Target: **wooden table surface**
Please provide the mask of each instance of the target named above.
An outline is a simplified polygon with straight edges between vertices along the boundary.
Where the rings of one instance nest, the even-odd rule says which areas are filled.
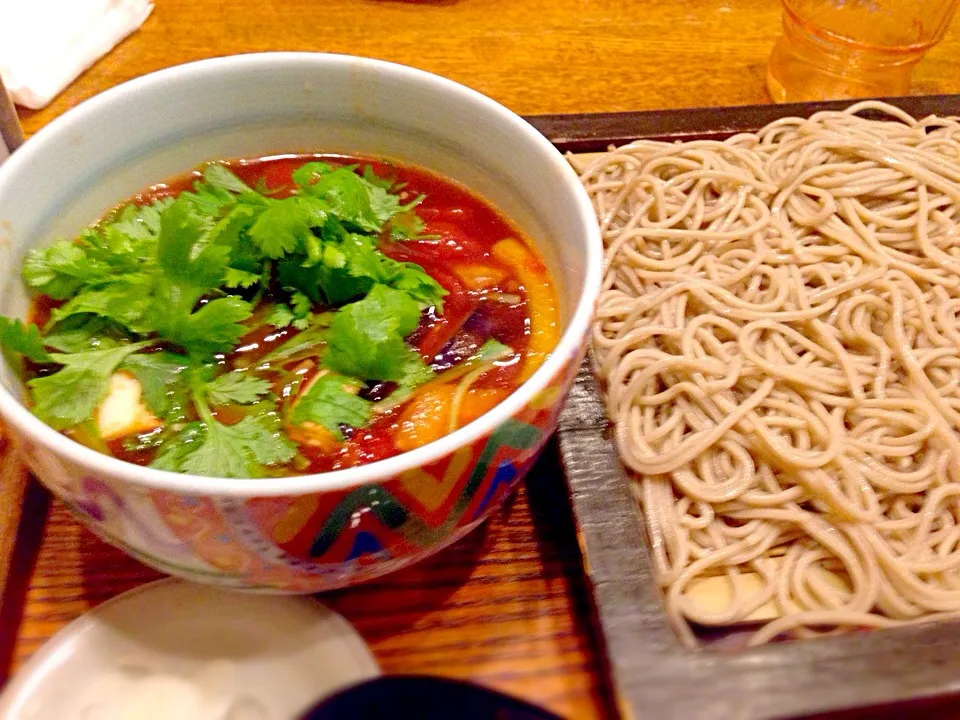
[[[121,82],[153,70],[201,58],[255,51],[302,50],[349,53],[391,60],[439,73],[478,89],[522,114],[633,110],[768,102],[764,84],[766,58],[779,31],[779,4],[773,0],[629,0],[342,0],[336,3],[291,0],[160,0],[145,26],[87,72],[44,111],[20,111],[28,135],[79,102]],[[356,626],[370,644],[385,672],[427,672],[474,679],[544,705],[567,717],[587,720],[614,716],[602,675],[602,654],[589,626],[589,604],[559,468],[549,450],[516,498],[483,529],[429,561],[380,582],[324,597]],[[97,603],[158,575],[100,542],[78,526],[58,503],[48,508],[44,493],[29,492],[9,589],[0,608],[0,683],[55,631]],[[960,27],[960,22],[915,71],[915,92],[960,92]]]

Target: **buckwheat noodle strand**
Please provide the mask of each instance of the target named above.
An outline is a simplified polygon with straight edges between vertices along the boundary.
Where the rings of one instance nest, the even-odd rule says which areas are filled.
[[[604,285],[591,344],[620,453],[636,479],[636,496],[644,507],[652,553],[669,616],[686,643],[697,644],[690,624],[718,626],[746,623],[759,608],[772,603],[777,616],[754,633],[750,642],[894,625],[960,613],[960,122],[955,118],[914,119],[892,106],[866,101],[844,111],[776,121],[757,133],[741,134],[722,142],[665,143],[642,140],[607,152],[584,169],[581,178],[593,201],[606,245]],[[724,579],[730,600],[722,610],[697,606],[690,583],[712,575]]]

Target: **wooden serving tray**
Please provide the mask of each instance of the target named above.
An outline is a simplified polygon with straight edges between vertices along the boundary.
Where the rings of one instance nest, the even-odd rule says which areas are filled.
[[[323,600],[345,615],[369,642],[385,672],[426,672],[474,679],[544,704],[570,719],[613,717],[614,705],[627,720],[759,720],[960,693],[960,623],[938,624],[771,646],[728,654],[690,651],[680,646],[666,620],[649,560],[643,520],[613,446],[596,382],[586,367],[581,372],[562,417],[558,436],[586,577],[585,589],[577,548],[567,549],[568,513],[552,482],[559,473],[552,444],[528,478],[526,491],[486,529],[475,532],[455,548],[376,583],[325,596]],[[159,575],[93,537],[26,475],[7,452],[0,433],[0,684],[52,634],[90,607]],[[538,116],[527,119],[564,152],[589,153],[640,138],[678,140],[722,137],[759,128],[777,118],[848,106],[842,102],[634,113]],[[905,98],[890,101],[915,115],[960,113],[960,95]],[[613,693],[597,682],[593,643],[580,631],[579,619],[591,612]],[[910,712],[888,707],[882,718],[928,717],[915,702]],[[490,590],[507,584],[517,592],[508,598]]]
[[[785,643],[738,651],[691,650],[682,646],[667,621],[651,563],[642,513],[630,490],[628,477],[618,458],[596,380],[585,363],[562,416],[558,435],[561,455],[570,492],[588,583],[593,595],[616,701],[625,718],[668,720],[771,720],[867,706],[888,706],[862,715],[872,717],[930,717],[917,701],[960,692],[960,622],[944,622]],[[807,116],[824,109],[842,109],[851,103],[837,102],[619,114],[532,117],[532,122],[562,150],[577,153],[595,152],[636,139],[680,140],[722,139],[738,132],[757,130],[775,119],[788,116]],[[901,98],[886,100],[915,116],[960,114],[960,95]]]

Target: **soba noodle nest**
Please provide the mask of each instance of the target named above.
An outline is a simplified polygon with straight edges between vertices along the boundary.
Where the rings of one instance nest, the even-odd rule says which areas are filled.
[[[606,247],[605,283],[591,345],[622,457],[634,475],[668,612],[686,643],[696,643],[689,623],[718,626],[742,623],[759,608],[772,602],[779,616],[756,632],[750,643],[864,627],[884,627],[960,612],[960,125],[955,118],[913,119],[894,107],[863,102],[845,111],[777,121],[755,134],[677,144],[642,141],[605,153],[581,174],[597,211]],[[710,575],[727,579],[731,600],[721,612],[698,606],[688,591],[691,581]],[[742,579],[749,573],[757,580],[746,593]],[[857,116],[868,109],[883,120]]]

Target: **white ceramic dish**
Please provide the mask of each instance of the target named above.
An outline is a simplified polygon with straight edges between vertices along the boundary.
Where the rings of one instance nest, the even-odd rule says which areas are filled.
[[[313,705],[318,699],[354,683],[379,675],[379,668],[365,643],[342,617],[308,598],[280,598],[238,594],[168,579],[146,585],[112,599],[69,624],[33,655],[0,697],[0,716],[5,720],[93,720],[135,717],[144,720],[163,717],[193,720],[289,720]]]

